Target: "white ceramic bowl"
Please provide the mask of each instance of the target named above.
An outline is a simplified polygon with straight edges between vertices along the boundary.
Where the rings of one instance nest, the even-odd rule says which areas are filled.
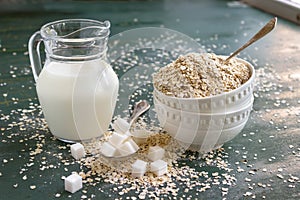
[[[241,105],[235,107],[235,110],[233,110],[217,113],[202,113],[188,112],[183,110],[175,109],[164,104],[157,99],[155,95],[153,95],[153,99],[155,108],[160,125],[173,137],[180,142],[181,142],[189,148],[189,146],[197,147],[200,148],[196,151],[204,152],[209,151],[224,144],[226,142],[230,140],[238,134],[242,130],[246,123],[249,117],[250,113],[252,109],[254,99],[251,93],[251,101]]]
[[[157,100],[155,96],[153,96],[154,104],[157,115],[161,125],[162,125],[166,122],[175,125],[180,126],[184,126],[192,129],[211,130],[215,130],[226,129],[234,127],[242,123],[247,120],[252,109],[254,99],[252,95],[252,101],[248,103],[239,107],[237,107],[235,111],[231,111],[219,113],[211,113],[213,114],[205,113],[199,113],[189,112],[171,108],[163,104]]]
[[[171,124],[166,123],[164,128],[167,132],[172,134],[172,135],[181,145],[187,149],[200,152],[203,153],[211,151],[211,150],[219,148],[223,146],[223,144],[231,140],[241,132],[245,125],[246,125],[247,121],[245,121],[239,125],[228,129],[218,130],[199,130],[195,133],[197,133],[197,137],[187,140],[186,136],[185,135],[183,139],[181,135],[176,134],[178,131],[178,126]],[[187,129],[184,129],[185,132],[189,132],[191,130]]]
[[[254,67],[248,62],[244,60],[237,58],[238,61],[244,63],[250,69],[251,75],[248,81],[241,85],[241,87],[234,89],[234,90],[217,95],[207,97],[199,98],[181,98],[169,96],[164,94],[154,87],[153,95],[155,95],[158,100],[163,104],[175,109],[191,112],[200,113],[218,113],[231,111],[236,109],[236,108],[251,102],[254,84],[255,72]]]

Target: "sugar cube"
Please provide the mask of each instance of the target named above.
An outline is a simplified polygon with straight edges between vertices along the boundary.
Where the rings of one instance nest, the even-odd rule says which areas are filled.
[[[162,160],[157,160],[153,162],[150,165],[150,171],[157,175],[158,176],[160,176],[166,173],[167,173],[167,162],[166,162]]]
[[[132,165],[132,176],[134,177],[138,177],[138,178],[142,177],[145,173],[147,169],[147,162],[137,159]]]
[[[139,148],[135,142],[131,139],[122,144],[117,148],[120,154],[123,156],[129,155],[135,153],[138,149]]]
[[[72,144],[70,147],[71,151],[71,155],[77,160],[85,156],[86,153],[85,152],[84,146],[83,145],[79,143],[74,143],[76,144]]]
[[[147,157],[152,161],[154,161],[159,160],[163,158],[165,153],[165,149],[164,149],[159,146],[153,146],[149,147],[149,149]]]
[[[65,190],[71,193],[74,193],[82,188],[82,177],[80,175],[76,174],[71,174],[73,175],[70,175],[64,180]]]
[[[127,138],[128,140],[128,135],[123,134],[115,132],[114,132],[109,139],[109,141],[112,145],[116,147],[123,143]]]
[[[101,153],[105,156],[109,157],[113,157],[116,153],[117,149],[111,144],[108,142],[104,142],[101,147],[100,150]]]
[[[133,139],[131,139],[127,141],[130,142],[132,146],[135,150],[136,152],[139,148],[139,147]]]
[[[130,126],[130,124],[124,119],[119,117],[112,123],[112,127],[116,132],[120,133],[125,134],[125,132],[129,130]]]

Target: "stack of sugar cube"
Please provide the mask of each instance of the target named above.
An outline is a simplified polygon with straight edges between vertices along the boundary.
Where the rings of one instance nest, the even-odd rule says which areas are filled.
[[[152,161],[150,164],[150,171],[154,173],[155,175],[160,176],[165,175],[163,174],[167,173],[167,162],[166,162],[161,159],[164,157],[165,151],[164,149],[158,146],[151,146],[153,147],[149,147],[148,155],[148,159]],[[140,160],[136,160],[135,163],[132,164],[132,176],[140,178],[141,177],[146,173],[148,163],[144,161]]]
[[[103,143],[101,148],[100,150],[103,155],[107,157],[125,156],[130,155],[136,152],[139,148],[138,146],[129,135],[116,132],[113,132],[108,141]]]
[[[160,176],[166,173],[167,171],[167,163],[161,159],[163,158],[165,153],[165,149],[164,149],[159,146],[152,146],[150,147],[149,148],[148,155],[148,159],[152,161],[150,164],[150,171],[157,175],[158,176]]]

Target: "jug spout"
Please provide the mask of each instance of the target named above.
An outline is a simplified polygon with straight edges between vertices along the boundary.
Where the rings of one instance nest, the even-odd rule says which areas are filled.
[[[106,21],[102,22],[94,20],[70,19],[65,20],[61,20],[53,22],[47,24],[42,27],[40,33],[44,43],[45,47],[46,55],[51,59],[66,61],[76,61],[91,60],[99,58],[105,56],[107,49],[107,45],[108,39],[110,32],[110,22]]]
[[[42,64],[40,54],[40,43],[43,41],[45,48],[46,58],[50,60],[69,61],[81,61],[97,59],[102,57],[105,59],[106,55],[108,38],[110,33],[110,22],[106,20],[102,22],[88,19],[65,19],[45,24],[41,29],[31,36],[28,47],[29,49],[29,55],[35,81],[37,81],[39,75],[42,69]]]
[[[69,31],[60,31],[59,25],[54,25],[46,24],[44,28],[42,28],[42,34],[44,38],[47,38],[55,40],[65,39],[84,38],[96,38],[100,39],[109,35],[110,31],[110,22],[106,20],[107,21],[101,22],[97,24],[92,24],[76,28]],[[68,20],[68,24],[69,22],[74,20]],[[65,20],[60,20],[63,21]]]

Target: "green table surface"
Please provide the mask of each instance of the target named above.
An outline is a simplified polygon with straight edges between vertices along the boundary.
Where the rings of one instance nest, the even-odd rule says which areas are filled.
[[[249,39],[257,30],[273,16],[250,7],[244,6],[231,1],[222,0],[156,1],[48,1],[43,1],[0,1],[0,157],[0,199],[78,199],[82,198],[109,199],[139,196],[133,192],[122,196],[112,189],[117,186],[102,181],[94,187],[85,185],[83,190],[71,195],[65,191],[61,177],[69,175],[73,171],[82,170],[82,166],[72,160],[68,147],[51,136],[50,132],[44,130],[42,113],[37,109],[38,101],[28,56],[27,45],[30,36],[44,24],[51,21],[67,18],[87,18],[112,21],[111,35],[130,29],[144,27],[166,27],[183,33],[199,41],[207,51],[227,55]],[[248,60],[255,66],[257,73],[254,95],[255,99],[252,113],[243,131],[231,141],[224,145],[225,159],[233,170],[229,174],[237,179],[232,186],[227,186],[229,193],[223,197],[221,191],[222,183],[214,185],[209,190],[202,192],[192,189],[185,193],[186,184],[178,184],[178,196],[165,195],[161,198],[220,199],[300,199],[300,91],[300,27],[279,17],[276,29],[269,35],[241,53],[240,57]],[[195,166],[204,162],[201,158],[191,161],[181,161],[181,165]],[[70,159],[71,165],[61,164],[61,158]],[[122,109],[118,106],[115,114],[126,116]],[[207,166],[205,170],[210,173],[215,172],[213,167]],[[41,166],[48,166],[46,170],[41,170]],[[120,96],[127,100],[128,96]],[[60,197],[54,196],[60,193]]]

